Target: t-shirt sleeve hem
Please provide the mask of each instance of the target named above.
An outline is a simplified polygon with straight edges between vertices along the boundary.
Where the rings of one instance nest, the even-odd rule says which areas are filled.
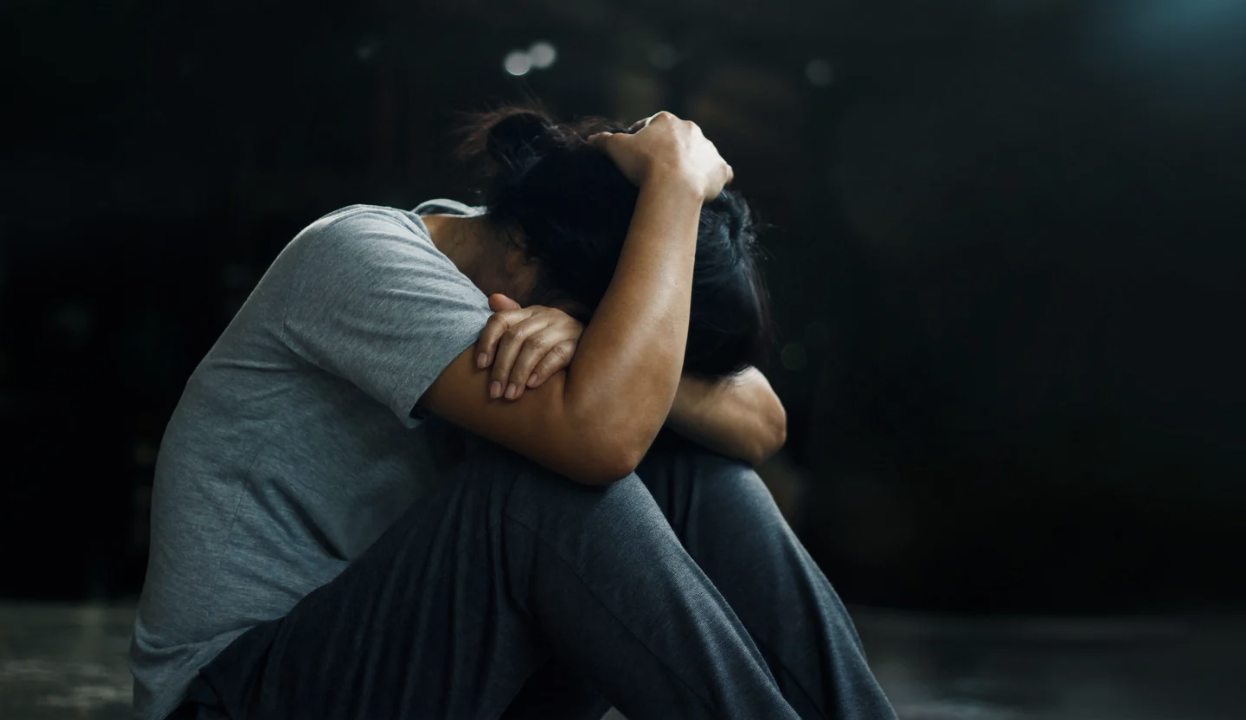
[[[475,344],[479,336],[479,329],[472,332],[466,330],[452,342],[440,344],[439,349],[415,361],[410,380],[403,384],[392,400],[390,407],[404,425],[409,428],[417,427],[428,417],[427,413],[418,407],[418,402],[445,369],[464,351]],[[488,313],[482,313],[481,330],[488,319]]]

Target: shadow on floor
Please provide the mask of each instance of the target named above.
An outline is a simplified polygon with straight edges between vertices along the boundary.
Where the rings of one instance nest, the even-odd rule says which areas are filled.
[[[1246,644],[1246,619],[1145,619],[1139,620],[965,619],[857,610],[854,615],[876,673],[903,720],[1238,720],[1246,704],[1240,651]],[[0,604],[0,720],[120,720],[130,718],[130,678],[124,661],[134,608],[44,604]]]

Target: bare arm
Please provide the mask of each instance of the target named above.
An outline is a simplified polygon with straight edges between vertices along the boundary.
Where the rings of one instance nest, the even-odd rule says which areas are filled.
[[[525,393],[523,403],[488,399],[489,370],[476,367],[474,347],[462,353],[439,377],[421,399],[421,406],[453,423],[510,448],[574,480],[592,484],[608,483],[634,470],[668,416],[679,383],[688,326],[696,236],[702,202],[717,195],[730,177],[730,169],[695,125],[661,113],[636,135],[614,135],[597,141],[641,189],[613,280],[584,332],[569,367],[540,386]]]
[[[666,426],[703,446],[716,452],[745,461],[756,467],[784,445],[786,437],[786,414],[781,402],[762,373],[753,367],[735,376],[712,382],[687,375],[681,379]]]
[[[786,414],[781,402],[762,373],[753,367],[734,376],[712,381],[685,374],[680,380],[666,425],[703,446],[725,455],[758,465],[782,447],[786,434]],[[502,397],[502,386],[508,387],[504,395],[508,400],[517,401],[526,389],[538,387],[571,362],[584,329],[582,324],[559,309],[540,306],[523,307],[505,295],[490,296],[490,306],[495,312],[479,339],[475,348],[481,359],[478,364],[493,369],[490,397]]]

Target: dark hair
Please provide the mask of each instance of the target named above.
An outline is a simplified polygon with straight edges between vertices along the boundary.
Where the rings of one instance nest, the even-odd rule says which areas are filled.
[[[584,140],[598,131],[628,132],[625,126],[597,117],[568,124],[559,123],[540,110],[512,107],[472,117],[461,151],[466,159],[484,160],[480,201],[497,227],[520,231],[527,255],[538,263],[538,278],[531,304],[575,304],[593,312],[612,280],[639,192],[605,154]],[[684,371],[708,377],[724,377],[764,360],[771,338],[768,295],[760,267],[761,249],[756,239],[750,208],[737,192],[728,190],[703,207],[699,224],[691,302],[691,313]]]

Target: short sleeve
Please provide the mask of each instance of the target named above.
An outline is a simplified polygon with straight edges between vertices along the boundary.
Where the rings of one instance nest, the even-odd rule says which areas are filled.
[[[294,352],[323,370],[346,379],[389,408],[409,427],[419,423],[411,414],[421,396],[451,362],[477,340],[491,314],[486,296],[437,249],[418,220],[396,210],[365,207],[345,210],[314,223],[295,240],[299,252],[284,310],[282,337]]]

